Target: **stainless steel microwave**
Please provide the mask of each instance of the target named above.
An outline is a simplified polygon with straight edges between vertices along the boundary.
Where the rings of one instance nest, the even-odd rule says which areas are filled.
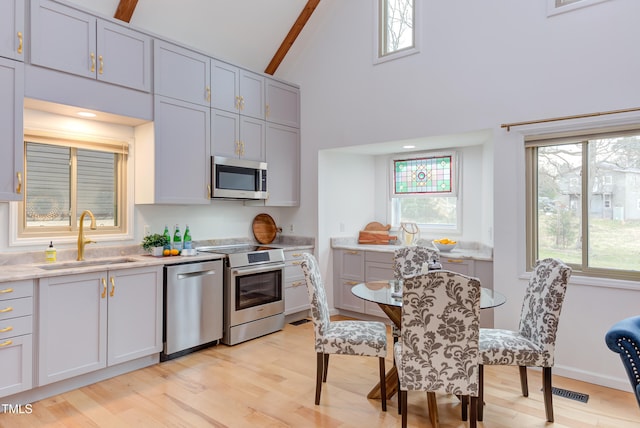
[[[267,185],[267,164],[263,162],[240,159],[212,156],[211,159],[211,178],[212,198],[229,199],[252,199],[259,200],[268,198]]]

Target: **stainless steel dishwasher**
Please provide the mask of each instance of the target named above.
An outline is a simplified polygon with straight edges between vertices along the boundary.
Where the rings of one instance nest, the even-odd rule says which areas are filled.
[[[186,264],[168,265],[164,267],[164,315],[163,336],[164,346],[160,358],[163,361],[189,353],[217,343],[223,337],[223,263],[221,259],[212,261],[196,262]]]

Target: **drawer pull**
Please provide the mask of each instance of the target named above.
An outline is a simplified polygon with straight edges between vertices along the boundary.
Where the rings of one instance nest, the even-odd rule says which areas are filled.
[[[7,308],[0,310],[0,313],[7,313],[13,311],[13,307],[7,307]]]
[[[12,326],[8,326],[8,327],[1,329],[0,328],[0,333],[5,333],[13,330],[13,327]]]
[[[292,262],[292,265],[301,265],[302,262],[300,261],[296,261]]]
[[[349,285],[352,286],[360,283],[356,281],[345,281],[345,285]]]
[[[296,254],[292,254],[292,258],[293,257],[297,258],[302,256],[304,254],[302,253],[294,253]]]
[[[0,290],[0,294],[10,293],[14,291],[14,289],[12,288],[8,288],[6,289]]]
[[[306,283],[303,281],[296,281],[292,283],[292,287],[296,287],[304,285]]]
[[[352,254],[354,255],[359,253],[358,251],[354,250],[350,250],[345,252],[348,254]]]
[[[448,259],[447,262],[452,263],[463,263],[464,261],[460,259]]]
[[[1,343],[0,342],[0,347],[5,347],[11,345],[13,343],[12,340],[6,340],[5,342]]]

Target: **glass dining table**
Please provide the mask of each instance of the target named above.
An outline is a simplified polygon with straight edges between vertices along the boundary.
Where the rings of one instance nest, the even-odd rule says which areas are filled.
[[[399,330],[401,327],[402,301],[402,297],[401,293],[394,293],[392,287],[392,281],[372,281],[355,284],[351,290],[353,295],[364,300],[376,303]],[[506,298],[503,294],[483,286],[481,289],[480,309],[486,309],[493,308],[501,305],[506,302]],[[396,393],[398,388],[397,380],[397,371],[395,365],[386,373],[386,393],[388,399]],[[373,399],[380,399],[380,384],[378,383],[369,393],[367,397]]]

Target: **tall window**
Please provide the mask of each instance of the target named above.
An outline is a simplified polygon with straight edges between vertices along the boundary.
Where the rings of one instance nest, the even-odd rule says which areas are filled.
[[[528,204],[528,243],[529,265],[538,258],[557,257],[571,265],[576,273],[585,275],[640,279],[640,209],[636,202],[640,194],[640,130],[635,132],[599,134],[577,138],[531,141],[527,143]]]
[[[377,16],[378,24],[378,47],[377,52],[378,60],[382,61],[410,54],[417,52],[416,33],[416,15],[417,7],[414,0],[379,0]]]
[[[26,134],[25,139],[25,198],[19,213],[19,237],[43,237],[76,236],[78,227],[80,214],[86,209],[91,210],[95,217],[97,228],[92,234],[121,234],[126,230],[125,210],[125,189],[127,145],[122,143],[88,141],[32,135]],[[90,217],[86,216],[85,221],[90,222]]]
[[[445,153],[441,154],[429,154],[408,158],[397,158],[392,160],[392,223],[396,226],[403,222],[416,222],[422,229],[444,230],[457,230],[459,225],[457,189],[457,165],[455,153]]]

